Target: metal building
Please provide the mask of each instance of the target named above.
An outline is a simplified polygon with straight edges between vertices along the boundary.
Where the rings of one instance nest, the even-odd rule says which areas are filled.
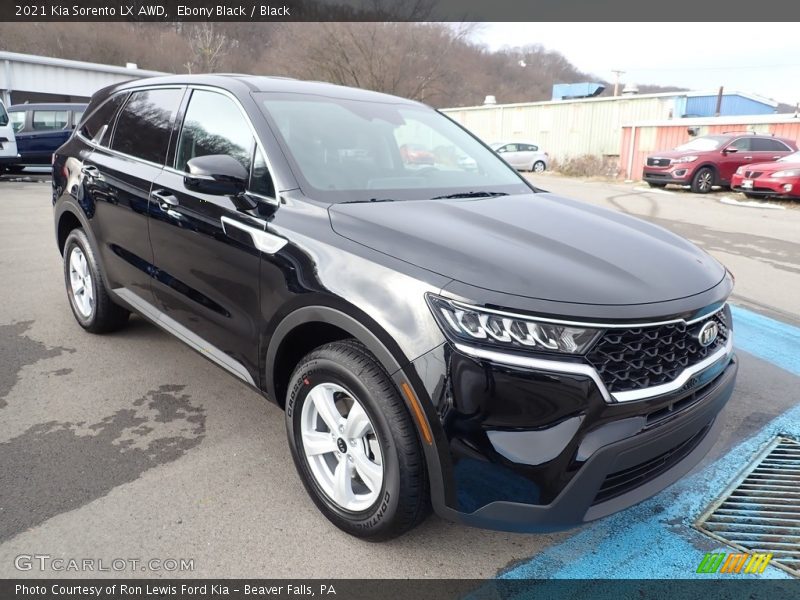
[[[28,102],[74,102],[87,101],[94,92],[106,86],[128,80],[165,74],[163,73],[130,67],[116,66],[40,56],[0,51],[0,97],[6,105]]]
[[[446,114],[466,127],[486,142],[525,140],[538,144],[558,160],[589,154],[601,157],[619,157],[622,125],[637,121],[678,119],[701,112],[712,116],[716,108],[717,92],[668,92],[664,93],[600,97],[512,104],[501,104],[443,109]],[[730,92],[723,95],[721,113],[726,114],[762,114],[775,112],[778,103],[754,95]]]

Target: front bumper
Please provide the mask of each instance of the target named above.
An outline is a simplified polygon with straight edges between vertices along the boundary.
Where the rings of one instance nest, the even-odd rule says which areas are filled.
[[[660,168],[644,167],[642,177],[645,182],[657,184],[665,184],[688,185],[691,181],[692,169],[688,166],[675,166],[677,167]]]
[[[731,186],[734,191],[748,194],[754,196],[785,198],[796,198],[800,197],[800,180],[785,178],[784,179],[767,177],[752,179],[752,187],[743,187],[744,176],[734,175]],[[784,186],[791,186],[788,190]]]
[[[680,388],[659,396],[632,402],[609,402],[593,378],[582,373],[562,373],[494,363],[467,355],[447,344],[441,348],[438,363],[446,367],[447,375],[437,387],[443,391],[437,405],[447,443],[448,466],[444,470],[445,504],[433,503],[441,515],[474,526],[510,531],[533,532],[567,529],[612,513],[642,501],[679,479],[704,457],[716,439],[719,413],[732,395],[738,366],[734,355],[726,354]],[[432,361],[425,361],[429,376]]]

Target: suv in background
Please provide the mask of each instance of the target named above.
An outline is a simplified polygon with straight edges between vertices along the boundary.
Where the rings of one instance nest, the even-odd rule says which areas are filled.
[[[65,292],[77,323],[92,334],[123,328],[132,310],[155,323],[283,408],[291,456],[309,495],[330,522],[356,536],[380,541],[400,534],[422,521],[431,505],[440,515],[475,525],[515,531],[537,531],[571,527],[638,503],[683,476],[707,454],[723,422],[717,417],[732,394],[737,371],[728,298],[734,279],[717,260],[674,233],[628,215],[540,191],[465,129],[426,105],[379,93],[316,82],[238,75],[184,75],[135,80],[97,92],[79,129],[54,155],[52,189],[56,241],[62,254]],[[434,140],[439,158],[434,165],[409,165],[403,159],[402,144],[427,146]]]
[[[8,170],[13,173],[20,173],[26,165],[50,165],[53,153],[68,139],[74,129],[80,121],[87,106],[85,103],[34,103],[9,106],[9,118],[14,130],[19,157],[15,164],[8,165]]]
[[[789,139],[766,135],[740,132],[698,137],[677,147],[673,150],[660,152],[648,156],[643,171],[643,179],[652,187],[664,187],[668,184],[688,185],[694,193],[709,193],[713,186],[730,186],[731,179],[738,168],[747,164],[771,162],[798,150],[797,142]]]
[[[8,171],[10,166],[16,165],[19,161],[14,131],[2,100],[0,100],[0,175]]]

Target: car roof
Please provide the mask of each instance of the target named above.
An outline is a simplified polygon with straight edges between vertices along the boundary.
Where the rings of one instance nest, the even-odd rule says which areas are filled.
[[[17,104],[9,106],[7,110],[10,112],[16,112],[26,110],[70,110],[80,108],[84,109],[89,105],[86,103],[27,103],[23,104]]]
[[[106,91],[115,91],[155,85],[206,85],[244,94],[252,92],[270,92],[308,94],[334,98],[387,103],[421,105],[421,103],[395,96],[378,92],[317,81],[306,81],[276,76],[263,76],[239,74],[201,74],[199,75],[173,75],[131,80],[106,89]]]

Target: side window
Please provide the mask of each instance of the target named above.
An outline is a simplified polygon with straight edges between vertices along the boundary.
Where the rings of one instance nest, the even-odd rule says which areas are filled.
[[[83,117],[84,113],[85,112],[81,110],[79,111],[74,111],[73,114],[72,126],[73,128],[77,126],[81,121]]]
[[[727,146],[730,147],[735,148],[740,151],[751,151],[751,146],[752,138],[740,138],[736,140]]]
[[[113,96],[105,102],[96,110],[90,115],[88,119],[81,124],[79,131],[83,136],[101,145],[107,145],[115,117],[126,97],[125,93],[120,93]]]
[[[527,148],[528,151],[536,152],[539,150],[538,146],[534,145],[529,145]]]
[[[519,148],[517,144],[508,144],[504,147],[503,151],[506,152],[515,152],[519,151]]]
[[[19,133],[23,129],[25,124],[26,111],[14,111],[9,113],[10,122],[15,133]]]
[[[752,142],[752,150],[755,151],[782,152],[787,152],[791,150],[784,144],[778,140],[767,138],[754,138]]]
[[[220,154],[232,156],[250,172],[255,141],[248,123],[235,103],[229,98],[219,93],[203,90],[194,90],[187,108],[177,148],[175,168],[184,171],[189,160],[195,157]]]
[[[248,189],[252,193],[271,198],[275,198],[275,191],[272,179],[268,169],[266,161],[260,149],[256,146],[254,156]]]
[[[32,120],[32,128],[36,131],[45,131],[62,130],[67,126],[68,120],[68,111],[34,110]]]
[[[155,89],[133,92],[119,115],[113,135],[111,149],[158,164],[164,164],[175,115],[183,95],[183,89]]]

